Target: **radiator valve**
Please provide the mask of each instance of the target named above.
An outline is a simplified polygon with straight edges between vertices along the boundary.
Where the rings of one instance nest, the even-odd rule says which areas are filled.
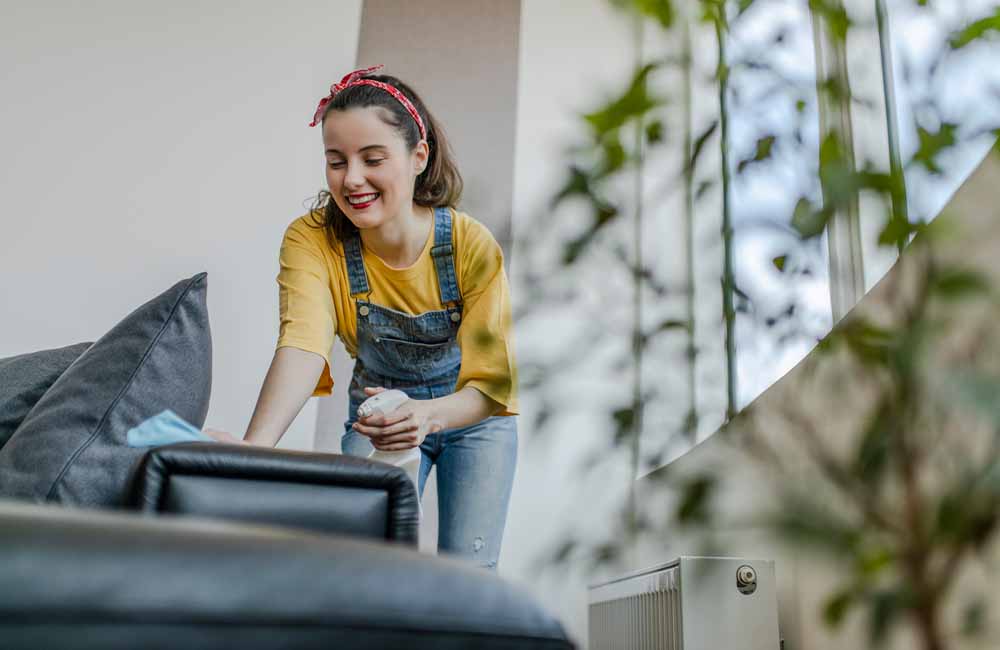
[[[737,587],[741,594],[748,595],[754,593],[757,587],[757,575],[755,569],[748,565],[742,565],[737,570]]]

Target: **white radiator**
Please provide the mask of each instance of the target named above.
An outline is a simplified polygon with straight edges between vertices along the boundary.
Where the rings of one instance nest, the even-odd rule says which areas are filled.
[[[780,648],[774,566],[773,561],[730,558],[682,557],[677,560],[589,587],[589,650],[776,650]]]

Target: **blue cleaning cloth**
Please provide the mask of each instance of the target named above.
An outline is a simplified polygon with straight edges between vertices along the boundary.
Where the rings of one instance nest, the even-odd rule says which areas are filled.
[[[204,441],[211,442],[215,440],[187,422],[171,410],[167,409],[143,422],[127,432],[127,442],[129,447],[149,447],[183,442]]]

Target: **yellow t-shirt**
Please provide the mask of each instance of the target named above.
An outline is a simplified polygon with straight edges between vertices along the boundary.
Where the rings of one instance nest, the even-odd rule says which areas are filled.
[[[452,209],[452,231],[456,278],[463,303],[463,315],[457,335],[462,358],[456,390],[471,385],[504,407],[497,415],[516,415],[518,411],[516,366],[513,354],[510,300],[502,250],[488,229],[469,215]],[[317,218],[308,213],[292,222],[286,230],[280,250],[278,281],[279,289],[280,330],[277,348],[288,346],[319,354],[326,362],[313,396],[331,395],[333,384],[329,363],[334,336],[339,336],[352,358],[357,356],[357,330],[355,302],[351,295],[343,248],[340,241],[332,248]],[[427,240],[416,262],[409,267],[401,269],[391,267],[362,245],[362,254],[371,292],[370,297],[357,296],[373,303],[412,315],[442,309],[434,262],[430,254],[434,232],[432,223]]]

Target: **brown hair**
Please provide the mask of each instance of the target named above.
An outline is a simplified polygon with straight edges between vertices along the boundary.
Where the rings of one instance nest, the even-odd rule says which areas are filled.
[[[394,86],[407,97],[416,109],[425,125],[429,150],[428,165],[415,181],[413,197],[415,203],[423,207],[456,206],[461,197],[463,182],[446,137],[438,121],[431,115],[418,95],[407,85],[395,77],[386,75],[372,75],[365,77]],[[320,123],[324,122],[327,114],[334,110],[345,111],[353,108],[376,107],[382,120],[397,130],[411,152],[420,140],[420,132],[416,122],[399,101],[384,90],[369,85],[357,85],[348,87],[335,95],[325,108]],[[336,251],[336,241],[342,242],[358,230],[337,205],[328,190],[324,189],[317,194],[310,209],[310,215],[320,228],[324,229],[331,247]]]

